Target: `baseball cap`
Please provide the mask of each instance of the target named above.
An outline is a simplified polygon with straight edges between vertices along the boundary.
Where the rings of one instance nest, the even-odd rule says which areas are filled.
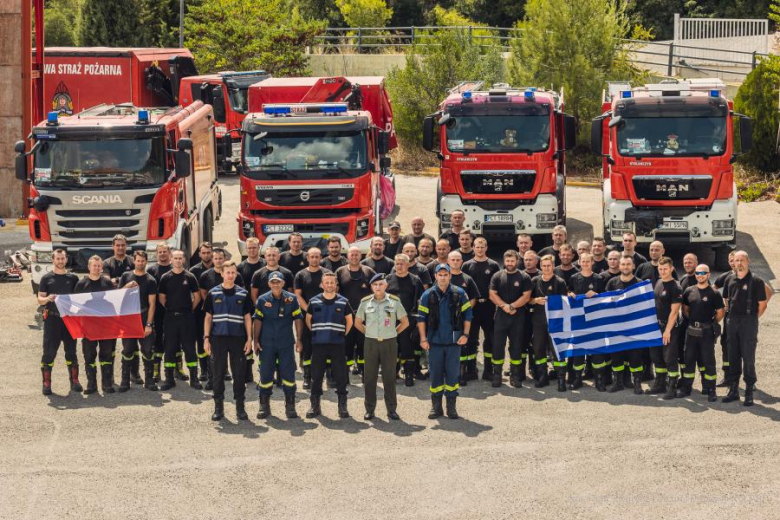
[[[444,264],[442,263],[443,264],[439,264],[434,268],[435,273],[437,273],[442,270],[446,270],[448,273],[451,272],[450,266],[448,264]]]
[[[279,281],[284,282],[284,277],[281,272],[275,271],[269,275],[268,282]]]
[[[394,221],[389,224],[388,229],[400,229],[401,227],[400,223],[398,221]]]

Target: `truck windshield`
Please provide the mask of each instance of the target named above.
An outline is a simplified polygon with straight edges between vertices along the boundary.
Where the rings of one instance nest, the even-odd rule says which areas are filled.
[[[247,175],[265,179],[288,173],[295,177],[314,178],[330,176],[355,177],[365,173],[367,169],[367,160],[366,139],[364,133],[359,131],[351,132],[325,132],[262,134],[246,134],[244,145],[244,162]]]
[[[726,148],[726,117],[624,117],[618,125],[617,138],[620,156],[713,156],[722,155]]]
[[[547,150],[549,146],[550,134],[550,120],[549,115],[516,115],[508,116],[494,115],[492,116],[463,116],[451,119],[446,125],[447,149],[452,152],[485,153],[539,152]]]
[[[164,137],[144,139],[68,140],[43,141],[35,153],[34,184],[39,187],[107,189],[125,189],[163,184],[165,177],[165,154]]]

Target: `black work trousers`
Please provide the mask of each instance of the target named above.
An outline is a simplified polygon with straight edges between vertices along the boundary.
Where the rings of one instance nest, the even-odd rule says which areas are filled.
[[[669,377],[679,377],[679,354],[680,348],[679,337],[679,325],[675,325],[671,332],[669,343],[660,347],[650,347],[650,358],[655,367],[656,374],[668,374]],[[663,334],[666,326],[661,324],[661,333]]]
[[[225,382],[224,380],[229,360],[231,373],[233,377],[233,396],[235,401],[243,401],[245,397],[246,382],[245,377],[245,372],[247,368],[247,361],[244,349],[247,339],[243,336],[210,336],[211,351],[210,355],[213,381],[213,396],[216,401],[224,399]]]
[[[509,341],[509,351],[510,363],[514,365],[520,365],[522,359],[521,352],[522,340],[524,332],[525,320],[525,309],[518,309],[514,315],[510,315],[502,310],[497,309],[494,315],[495,317],[493,343],[493,358],[492,360],[494,367],[502,367],[504,362],[507,340]]]
[[[85,338],[82,341],[82,348],[85,366],[90,367],[105,366],[109,366],[113,365],[116,343],[116,339],[102,340],[89,340]]]
[[[140,354],[145,364],[153,361],[156,338],[154,330],[150,335],[144,338],[126,338],[122,339],[122,351],[123,361],[132,361],[138,354],[140,349]]]
[[[339,395],[347,395],[348,374],[347,371],[347,358],[345,354],[345,348],[344,344],[314,344],[312,348],[312,356],[311,365],[312,377],[311,396],[320,396],[323,394],[322,387],[323,380],[327,367],[331,368],[336,385],[336,393]],[[332,360],[329,366],[327,360]]]
[[[757,382],[755,362],[758,329],[759,325],[757,315],[729,315],[727,328],[728,332],[727,344],[729,365],[726,379],[730,383],[738,382],[743,373],[746,385],[751,385]]]
[[[60,344],[63,343],[66,363],[67,366],[78,365],[76,340],[70,335],[61,317],[50,312],[46,312],[43,324],[43,351],[41,361],[41,366],[49,370],[53,366]]]
[[[353,326],[345,338],[345,345],[344,345],[346,364],[351,367],[355,363],[362,367],[364,364],[364,335]],[[336,358],[332,358],[333,362],[336,363]]]
[[[693,381],[696,375],[696,368],[698,363],[704,370],[702,375],[706,388],[714,387],[716,378],[715,343],[715,337],[711,326],[710,328],[704,328],[701,335],[696,337],[686,333],[685,356],[683,374],[683,379]]]
[[[165,368],[176,368],[177,354],[180,350],[184,352],[186,363],[189,368],[197,368],[198,365],[196,351],[196,321],[193,312],[166,312],[164,323],[165,358],[164,362]]]
[[[495,305],[488,300],[481,302],[478,301],[473,309],[473,314],[470,331],[465,353],[467,360],[476,360],[478,351],[480,330],[483,332],[483,344],[482,346],[485,365],[492,360],[493,350],[494,324],[496,309]]]

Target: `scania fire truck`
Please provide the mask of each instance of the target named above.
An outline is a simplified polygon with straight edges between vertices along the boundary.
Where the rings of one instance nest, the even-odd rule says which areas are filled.
[[[382,235],[381,206],[381,174],[390,177],[388,151],[395,146],[390,105],[382,77],[338,78],[269,78],[249,88],[250,110],[243,125],[240,209],[239,214],[239,250],[245,255],[245,239],[252,236],[259,237],[263,248],[284,245],[290,232],[301,232],[307,245],[319,243],[331,236],[340,237],[343,246],[356,245],[367,253],[370,238]]]
[[[640,244],[660,240],[665,244],[698,244],[715,249],[715,267],[721,270],[728,269],[728,252],[736,246],[737,196],[732,165],[736,157],[750,149],[752,142],[752,120],[732,111],[732,102],[725,97],[725,85],[718,79],[692,79],[684,81],[673,80],[635,87],[625,83],[610,83],[604,93],[603,114],[592,122],[591,140],[594,153],[603,156],[603,204],[604,236],[608,241],[619,242],[626,231],[634,231]],[[738,120],[740,147],[735,146],[735,124]]]
[[[440,176],[436,200],[436,210],[440,225],[440,232],[450,228],[450,215],[458,208],[466,213],[465,226],[476,234],[513,237],[518,233],[540,235],[547,239],[555,225],[565,223],[565,151],[574,147],[576,138],[575,118],[564,113],[563,93],[535,88],[513,88],[502,83],[484,91],[482,82],[464,82],[451,90],[449,96],[441,103],[439,111],[424,120],[423,147],[431,152],[436,148],[440,163]]]
[[[259,71],[238,72],[228,71],[215,74],[198,76],[189,76],[181,80],[180,87],[181,104],[185,106],[197,100],[212,105],[216,124],[216,131],[218,162],[220,173],[238,172],[241,155],[241,147],[240,140],[231,141],[232,148],[226,150],[222,140],[226,133],[238,133],[245,117],[249,111],[248,94],[249,86],[270,77],[265,71]]]
[[[97,254],[105,258],[112,254],[112,237],[118,233],[125,235],[130,250],[146,250],[152,263],[156,260],[156,247],[161,241],[184,251],[188,260],[198,241],[211,240],[214,221],[221,214],[221,195],[217,183],[214,127],[212,107],[198,101],[186,107],[164,108],[139,108],[132,105],[100,105],[71,117],[60,118],[56,112],[49,112],[47,120],[32,128],[32,149],[26,153],[24,140],[16,143],[16,177],[30,183],[29,213],[29,229],[32,242],[32,280],[35,291],[42,275],[51,270],[52,250],[59,248],[67,250],[70,269],[85,270],[89,256]],[[30,154],[32,158],[32,176],[28,168]]]

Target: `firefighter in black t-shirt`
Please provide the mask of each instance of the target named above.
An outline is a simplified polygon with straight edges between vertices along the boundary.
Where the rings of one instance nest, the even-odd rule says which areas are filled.
[[[709,284],[710,270],[706,264],[700,264],[694,268],[694,274],[697,283],[685,289],[682,296],[683,314],[687,317],[688,326],[686,330],[684,367],[681,383],[677,393],[678,398],[690,397],[694,379],[696,375],[696,367],[697,363],[704,368],[702,385],[708,396],[708,402],[717,402],[716,387],[716,366],[714,349],[715,339],[718,334],[719,323],[725,315],[724,301],[720,294]]]
[[[330,271],[321,267],[322,254],[319,248],[313,247],[306,252],[308,266],[296,274],[294,280],[294,292],[298,299],[299,306],[303,313],[304,321],[310,299],[323,292],[321,283],[323,274]],[[303,368],[303,389],[311,389],[311,358],[312,354],[311,331],[304,327],[301,338],[303,347],[300,357],[300,363]]]
[[[255,237],[249,237],[246,241],[247,258],[238,265],[238,273],[244,281],[243,287],[248,291],[251,289],[251,282],[254,275],[258,270],[265,266],[265,262],[260,256],[260,241]],[[251,372],[251,365],[249,369]]]
[[[677,383],[679,379],[679,315],[682,302],[682,291],[678,283],[672,278],[673,267],[672,260],[668,257],[660,257],[657,267],[659,278],[654,287],[654,293],[657,318],[662,333],[663,347],[650,347],[650,355],[656,371],[654,384],[645,392],[649,394],[664,394],[664,399],[672,399],[676,397]]]
[[[87,377],[87,386],[84,390],[84,394],[90,394],[97,391],[97,366],[100,365],[101,379],[101,386],[104,393],[115,393],[114,382],[113,364],[115,352],[116,339],[107,339],[93,340],[85,337],[81,339]],[[92,293],[108,291],[114,289],[114,285],[110,279],[103,274],[103,260],[97,255],[93,255],[88,262],[89,274],[80,280],[74,288],[74,293]]]
[[[425,224],[424,220],[420,216],[412,218],[411,223],[412,233],[405,235],[402,239],[404,243],[412,243],[418,249],[422,239],[428,239],[431,244],[431,250],[436,240],[434,237],[424,232]]]
[[[78,378],[79,372],[77,354],[76,341],[70,334],[61,318],[54,301],[57,295],[63,295],[72,294],[78,281],[77,275],[65,271],[68,260],[67,253],[62,249],[55,249],[52,254],[53,270],[43,275],[40,281],[37,297],[38,304],[45,307],[43,313],[43,352],[41,360],[42,384],[42,395],[52,395],[51,374],[57,352],[61,342],[64,347],[66,364],[69,374],[71,391],[78,392],[83,390]]]
[[[255,303],[258,297],[268,291],[268,285],[270,273],[278,270],[284,277],[284,282],[283,291],[293,292],[294,276],[292,272],[279,264],[280,254],[278,247],[267,247],[264,254],[266,265],[255,273],[251,281],[251,291],[252,299]]]
[[[373,237],[370,242],[370,251],[364,260],[361,261],[361,265],[367,266],[377,273],[389,275],[394,265],[393,260],[384,256],[384,240],[380,237]]]
[[[559,247],[558,254],[558,264],[554,270],[554,274],[563,280],[568,285],[572,276],[579,272],[579,269],[574,265],[575,253],[571,245],[567,244],[563,244]]]
[[[292,232],[288,238],[288,242],[289,250],[281,254],[279,264],[291,271],[293,275],[307,266],[306,259],[303,250],[303,238],[301,234],[297,232]]]
[[[134,270],[123,274],[119,282],[119,288],[127,288],[138,287],[139,291],[141,310],[141,317],[144,323],[144,336],[140,338],[122,338],[122,348],[121,382],[118,389],[120,393],[129,390],[131,379],[134,384],[143,384],[149,390],[158,390],[153,378],[155,333],[154,328],[154,321],[157,293],[157,283],[153,276],[146,272],[147,260],[146,251],[134,251]],[[138,371],[139,357],[143,357],[144,363],[145,380],[136,377],[132,370]]]
[[[162,369],[162,365],[164,353],[164,322],[165,310],[162,305],[157,304],[155,307],[154,326],[155,334],[154,357],[154,366],[153,379],[155,383],[159,382]],[[166,242],[157,243],[156,250],[156,263],[148,268],[147,271],[155,280],[158,288],[162,276],[172,269],[170,246]]]
[[[596,296],[602,292],[605,284],[602,278],[593,271],[593,258],[591,253],[584,252],[580,255],[579,262],[581,271],[572,276],[568,284],[569,291],[571,296],[583,295],[589,298]],[[589,360],[594,371],[596,385],[596,389],[601,392],[606,390],[603,373],[607,365],[605,355],[601,354],[589,355]],[[574,380],[569,382],[569,388],[573,390],[581,388],[583,384],[583,372],[586,366],[585,356],[576,356],[571,358]]]
[[[358,247],[352,246],[347,253],[348,265],[339,268],[336,273],[339,294],[347,298],[354,313],[359,308],[361,300],[372,293],[370,282],[375,273],[371,268],[360,264],[362,254]],[[347,358],[347,368],[352,367],[353,375],[363,374],[364,360],[364,335],[354,327],[345,336],[345,351]]]
[[[722,332],[720,340],[721,346],[721,357],[723,376],[721,380],[716,385],[716,387],[729,387],[727,375],[729,366],[727,345],[728,335],[728,307],[726,307],[726,315],[722,323]],[[726,280],[731,274],[735,272],[734,263],[734,256],[737,251],[731,250],[728,255],[729,270],[720,274],[715,280],[713,284],[714,289],[720,291],[723,297],[723,290]]]
[[[749,270],[749,257],[745,251],[737,251],[734,257],[734,273],[725,279],[724,296],[728,310],[728,349],[729,369],[727,375],[729,391],[723,402],[739,401],[739,379],[744,373],[745,391],[744,406],[753,406],[754,386],[757,380],[755,361],[759,320],[766,310],[770,293],[764,281]]]
[[[402,248],[404,244],[403,237],[400,236],[401,225],[398,221],[394,221],[388,225],[388,238],[384,240],[385,249],[384,254],[389,258],[394,259],[396,255],[402,253]]]
[[[459,234],[458,238],[459,244],[459,248],[456,250],[460,253],[464,263],[470,260],[475,257],[475,252],[473,248],[474,238],[475,238],[472,232],[467,229],[463,229]]]
[[[517,268],[519,261],[519,254],[512,249],[504,253],[504,264],[505,268],[497,272],[491,279],[489,291],[489,297],[496,307],[494,318],[493,357],[492,355],[493,372],[492,387],[497,388],[501,387],[503,366],[507,340],[509,340],[510,366],[510,384],[518,388],[522,386],[519,374],[522,360],[521,344],[525,322],[525,313],[524,308],[531,296],[531,281],[529,277]]]
[[[593,257],[593,269],[594,273],[599,274],[605,271],[609,268],[605,253],[606,255],[606,244],[603,237],[594,237],[591,243],[591,253]]]
[[[417,309],[421,295],[425,290],[419,277],[409,272],[409,257],[404,254],[395,255],[395,266],[392,273],[386,278],[387,286],[386,293],[398,296],[410,320],[416,320],[418,313]],[[415,346],[419,347],[419,334],[416,327],[408,327],[398,335],[399,361],[403,365],[405,384],[408,387],[414,386],[414,374],[416,369]]]
[[[641,385],[641,374],[643,369],[641,349],[630,349],[611,353],[612,362],[613,384],[606,390],[611,394],[625,389],[625,382],[633,379],[634,393],[638,395],[643,393]],[[629,254],[622,254],[619,262],[620,275],[613,277],[607,281],[605,292],[621,291],[641,282],[633,273],[635,268],[633,256]],[[626,361],[629,369],[626,373]]]
[[[556,225],[552,231],[552,237],[553,245],[544,248],[538,252],[539,256],[543,257],[547,255],[553,255],[555,262],[555,267],[561,264],[559,253],[562,245],[566,244],[568,233],[566,227],[562,225]],[[572,262],[578,259],[576,252],[573,252],[573,257]]]
[[[206,383],[206,390],[212,390],[212,382],[209,377],[210,371],[210,364],[207,357],[202,354],[205,353],[204,346],[204,329],[205,313],[203,307],[203,301],[201,298],[201,304],[196,308],[194,312],[196,324],[196,352],[201,353],[199,359],[200,367],[199,380]],[[200,280],[200,278],[205,272],[214,267],[213,255],[214,249],[210,242],[202,242],[198,248],[198,254],[200,262],[190,267],[189,272],[193,274],[196,280]],[[184,372],[182,357],[184,353],[180,351],[176,353],[177,359],[177,365],[175,373],[176,378],[187,382],[188,376],[185,370]],[[227,374],[228,379],[231,374]]]
[[[695,276],[695,270],[698,264],[698,258],[694,253],[689,253],[683,256],[683,265],[684,273],[679,280],[680,287],[684,295],[687,288],[698,284]],[[685,360],[686,330],[688,326],[688,320],[684,313],[682,313],[679,328],[679,363],[681,375],[680,382],[683,382],[683,375],[685,367]],[[700,359],[698,365],[703,377],[704,367],[703,360]]]
[[[112,240],[112,247],[114,252],[113,256],[103,261],[102,266],[103,273],[110,278],[113,285],[116,288],[123,273],[133,271],[133,263],[126,253],[127,249],[127,241],[125,236],[121,234],[116,234]]]
[[[553,365],[557,379],[559,392],[566,391],[566,380],[567,360],[559,358],[555,353],[549,333],[545,308],[547,297],[551,295],[568,295],[568,288],[565,281],[554,274],[554,265],[555,259],[553,255],[541,256],[540,263],[542,274],[535,277],[532,281],[532,289],[530,303],[534,307],[533,318],[533,344],[536,374],[535,379],[535,388],[543,387],[549,385],[549,378],[547,368],[548,352],[553,358]]]
[[[412,244],[405,244],[402,248],[402,253],[406,255],[409,259],[409,272],[416,275],[419,278],[426,290],[432,286],[433,281],[426,266],[417,261],[417,248]]]
[[[655,287],[656,283],[660,277],[658,269],[659,260],[665,255],[665,249],[661,241],[656,240],[651,243],[648,250],[650,259],[646,262],[637,265],[635,272],[635,275],[641,280],[650,280],[653,287]],[[679,279],[676,270],[673,268],[671,277],[675,280]]]
[[[478,237],[474,242],[474,258],[464,263],[462,270],[474,280],[480,295],[473,307],[473,317],[469,337],[468,350],[470,358],[467,362],[467,379],[472,380],[477,379],[477,363],[476,356],[478,349],[480,329],[483,333],[483,380],[492,381],[492,365],[495,306],[490,300],[489,296],[490,282],[494,274],[501,270],[498,263],[487,257],[488,244],[486,238]],[[524,369],[521,369],[521,382],[524,377]]]
[[[347,260],[342,254],[342,249],[341,238],[332,235],[327,242],[327,247],[328,255],[322,259],[321,266],[333,272],[337,269],[347,264]]]
[[[474,280],[467,274],[462,271],[463,261],[462,256],[459,251],[451,251],[448,256],[448,264],[451,270],[451,275],[450,284],[459,287],[465,291],[472,308],[476,305],[477,300],[481,298],[480,292]],[[462,386],[467,386],[469,380],[468,363],[471,359],[476,363],[476,350],[472,351],[468,342],[461,347],[459,384]]]
[[[444,240],[448,241],[451,250],[455,250],[460,246],[459,241],[459,234],[464,230],[465,214],[462,210],[456,209],[450,214],[450,228],[442,232],[442,233],[438,240]]]
[[[193,274],[185,270],[184,265],[185,260],[183,251],[178,250],[173,252],[172,257],[173,269],[161,277],[158,289],[158,296],[159,304],[165,307],[164,333],[165,337],[165,380],[160,387],[161,390],[168,390],[175,386],[174,371],[176,367],[176,354],[179,350],[183,350],[186,362],[190,372],[189,377],[190,386],[196,389],[201,389],[202,385],[198,382],[198,359],[196,353],[195,339],[196,329],[194,310],[199,307],[201,300],[198,283]]]

